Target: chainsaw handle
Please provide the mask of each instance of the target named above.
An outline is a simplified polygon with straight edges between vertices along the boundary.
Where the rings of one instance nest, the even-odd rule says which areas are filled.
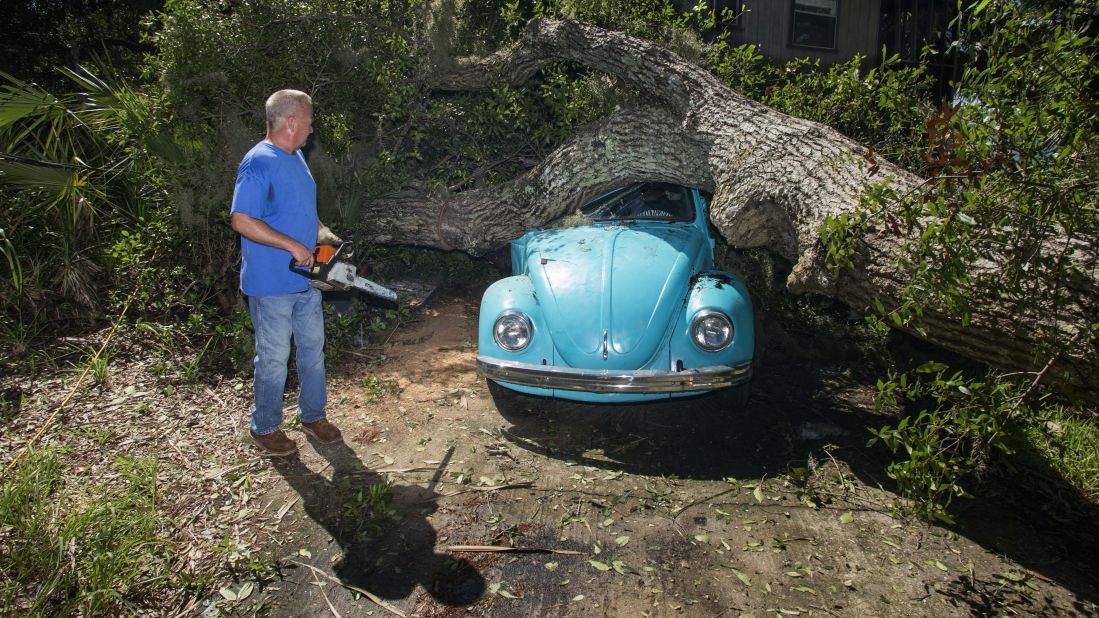
[[[326,281],[329,272],[336,263],[340,260],[350,256],[351,250],[351,244],[344,241],[327,260],[321,261],[322,248],[321,244],[315,247],[313,265],[308,268],[304,268],[297,266],[292,256],[289,262],[289,269],[295,273],[312,280],[322,281]]]

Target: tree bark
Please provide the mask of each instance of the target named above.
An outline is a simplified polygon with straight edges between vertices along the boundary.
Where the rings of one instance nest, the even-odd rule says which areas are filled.
[[[866,148],[825,125],[784,115],[727,88],[709,72],[650,42],[574,21],[533,20],[519,44],[438,78],[434,86],[438,91],[480,91],[502,84],[521,84],[549,62],[571,61],[623,81],[649,98],[648,104],[619,112],[582,131],[529,172],[499,186],[442,196],[410,196],[371,203],[364,217],[389,222],[393,241],[480,253],[502,246],[530,229],[569,212],[602,189],[634,180],[662,180],[712,191],[711,221],[730,244],[740,248],[765,247],[795,263],[786,285],[794,293],[814,292],[836,297],[861,310],[878,300],[890,308],[897,306],[904,283],[892,269],[903,237],[873,229],[861,239],[855,268],[832,272],[823,259],[820,229],[826,218],[857,210],[868,183],[888,181],[899,196],[920,190],[925,180],[881,159],[871,166]],[[1046,312],[1023,315],[1005,309],[1013,305],[1003,300],[976,303],[970,325],[931,311],[907,328],[950,350],[1002,369],[1039,373],[1051,360],[1038,352],[1033,334],[1052,317]],[[1099,303],[1095,255],[1082,252],[1075,259],[1091,278],[1055,318],[1069,339],[1093,321]],[[1055,360],[1060,385],[1094,397],[1099,393],[1099,364],[1093,343]]]

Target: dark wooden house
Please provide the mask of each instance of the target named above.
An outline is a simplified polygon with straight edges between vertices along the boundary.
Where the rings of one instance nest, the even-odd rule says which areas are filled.
[[[780,63],[797,58],[814,58],[826,65],[846,61],[859,54],[875,65],[881,62],[883,49],[887,55],[897,54],[908,63],[917,61],[924,46],[929,44],[944,49],[951,39],[951,22],[957,8],[954,0],[709,0],[706,4],[726,31],[730,44],[755,44],[765,57]],[[695,6],[695,0],[681,0],[680,7],[687,11]],[[944,56],[938,63],[950,65]]]

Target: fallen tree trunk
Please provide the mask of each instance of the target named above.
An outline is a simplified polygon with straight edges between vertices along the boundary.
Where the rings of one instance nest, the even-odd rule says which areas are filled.
[[[500,247],[530,229],[569,212],[602,189],[633,180],[663,180],[712,191],[711,220],[730,245],[743,248],[764,247],[796,263],[786,283],[792,293],[814,292],[836,297],[861,310],[879,301],[888,309],[897,306],[904,283],[893,267],[905,235],[870,229],[859,239],[854,268],[832,271],[823,257],[820,229],[826,218],[857,210],[868,184],[888,181],[891,190],[901,196],[921,190],[926,181],[886,161],[873,161],[866,148],[824,125],[788,116],[734,93],[705,70],[648,41],[577,22],[533,20],[519,44],[440,78],[434,86],[439,91],[479,91],[501,84],[521,84],[549,62],[568,61],[599,71],[638,90],[650,102],[642,107],[620,111],[601,123],[586,128],[529,172],[502,185],[443,196],[410,196],[371,203],[363,217],[389,223],[394,241],[481,253]],[[931,310],[905,328],[959,354],[1008,370],[1028,371],[1049,380],[1054,372],[1060,385],[1094,396],[1099,395],[1099,363],[1093,342],[1085,336],[1083,347],[1057,358],[1050,372],[1048,353],[1040,353],[1033,333],[1060,329],[1066,339],[1080,343],[1083,330],[1094,321],[1099,298],[1094,247],[1084,247],[1073,256],[1086,279],[1061,306],[1018,313],[1010,298],[986,302],[975,298],[969,325]],[[974,268],[996,269],[997,264],[987,263]]]

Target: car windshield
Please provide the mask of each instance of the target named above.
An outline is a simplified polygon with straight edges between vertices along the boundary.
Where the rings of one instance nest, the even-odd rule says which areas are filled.
[[[581,209],[583,215],[595,221],[609,221],[635,219],[670,221],[692,221],[695,213],[689,190],[681,186],[667,183],[645,182],[613,190],[594,199]]]

